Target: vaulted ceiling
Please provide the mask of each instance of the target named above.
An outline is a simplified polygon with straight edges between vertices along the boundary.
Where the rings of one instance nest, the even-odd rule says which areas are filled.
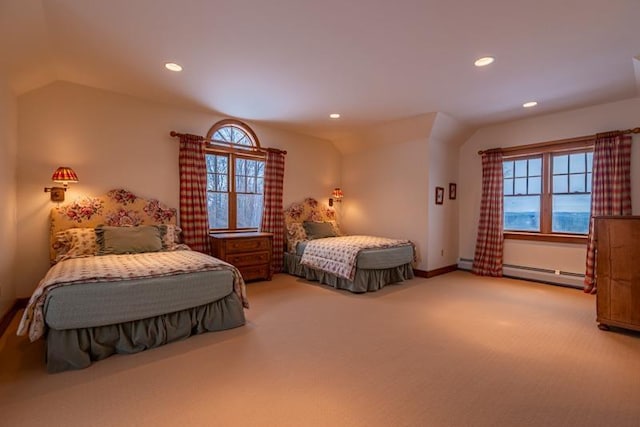
[[[0,70],[4,70],[18,95],[58,79],[173,104],[202,108],[225,115],[261,122],[329,139],[387,121],[433,112],[444,112],[467,124],[475,126],[639,96],[640,77],[640,0],[548,0],[526,1],[502,0],[321,0],[0,0]],[[485,68],[473,67],[475,58],[490,55],[497,60]],[[185,67],[181,73],[168,72],[163,65],[170,60]],[[523,102],[537,100],[539,106],[524,110]],[[343,115],[338,121],[327,118],[333,111]]]

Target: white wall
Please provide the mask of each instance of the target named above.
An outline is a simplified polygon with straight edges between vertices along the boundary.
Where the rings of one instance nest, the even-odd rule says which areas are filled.
[[[459,198],[459,237],[461,258],[473,259],[480,207],[481,187],[481,160],[477,150],[522,145],[588,135],[611,130],[634,128],[640,125],[640,97],[627,100],[501,124],[480,129],[464,143],[460,150],[459,164],[460,184],[458,188]],[[585,265],[585,246],[581,244],[560,244],[526,241],[506,240],[504,250],[504,263],[584,274]],[[632,153],[632,197],[634,214],[640,214],[640,137],[635,135]]]
[[[10,88],[6,77],[0,73],[0,187],[3,193],[0,206],[0,317],[6,313],[14,303],[16,296],[16,287],[12,272],[15,257],[16,245],[16,230],[17,226],[16,213],[16,161],[17,137],[16,98]]]
[[[437,113],[429,138],[429,161],[428,165],[429,199],[428,227],[427,240],[428,245],[427,254],[427,261],[428,271],[457,264],[458,258],[458,212],[459,198],[449,200],[449,183],[458,183],[458,165],[459,147],[470,134],[470,130],[447,114]],[[445,191],[443,205],[435,205],[435,187],[443,187]]]
[[[412,240],[417,246],[419,258],[416,268],[427,270],[427,260],[428,206],[430,202],[428,167],[429,162],[428,139],[436,114],[429,114],[409,119],[397,121],[372,128],[366,134],[362,135],[359,143],[348,145],[362,147],[358,151],[343,155],[342,186],[344,193],[344,198],[341,209],[343,227],[350,234],[366,234]]]
[[[59,165],[71,166],[78,174],[80,182],[72,185],[67,193],[67,201],[83,196],[101,194],[111,189],[122,187],[144,196],[156,198],[177,208],[179,203],[178,140],[169,136],[170,130],[204,135],[214,122],[224,118],[205,111],[186,110],[97,89],[64,82],[57,82],[18,97],[18,183],[17,187],[18,223],[18,245],[15,273],[19,280],[17,290],[19,296],[29,296],[48,267],[48,212],[54,205],[43,191],[43,187],[51,185],[51,174]],[[257,123],[247,122],[255,131],[262,146],[287,150],[284,196],[285,205],[308,196],[319,198],[326,197],[339,182],[340,154],[330,142],[267,127]]]

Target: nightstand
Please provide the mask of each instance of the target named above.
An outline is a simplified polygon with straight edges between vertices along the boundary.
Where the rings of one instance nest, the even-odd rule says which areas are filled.
[[[233,265],[238,268],[245,281],[261,279],[271,280],[272,276],[271,266],[273,233],[251,232],[247,233],[222,233],[210,235],[212,246],[214,256]]]

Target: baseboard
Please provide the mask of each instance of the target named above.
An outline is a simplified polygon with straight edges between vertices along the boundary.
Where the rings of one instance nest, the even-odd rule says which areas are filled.
[[[15,315],[22,309],[26,307],[28,302],[28,298],[20,298],[15,301],[13,305],[8,311],[0,320],[0,338],[9,326]]]
[[[418,277],[429,278],[448,273],[457,270],[458,266],[455,264],[451,265],[432,270],[426,271],[424,270],[414,269],[414,275]]]
[[[508,264],[503,264],[503,276],[506,277],[526,280],[581,289],[583,288],[584,274],[562,271],[556,271],[548,269]],[[460,258],[458,265],[458,269],[471,271],[473,260],[470,259]]]

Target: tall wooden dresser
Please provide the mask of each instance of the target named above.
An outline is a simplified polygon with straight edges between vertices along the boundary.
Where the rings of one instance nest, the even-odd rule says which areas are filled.
[[[272,276],[271,264],[272,256],[272,233],[251,232],[247,233],[228,233],[212,234],[211,239],[212,247],[214,256],[233,265],[238,268],[245,281],[260,279],[264,279],[271,280]]]
[[[595,218],[596,260],[597,300],[597,320],[601,329],[608,329],[608,326],[616,326],[640,331],[640,216],[604,216]]]

